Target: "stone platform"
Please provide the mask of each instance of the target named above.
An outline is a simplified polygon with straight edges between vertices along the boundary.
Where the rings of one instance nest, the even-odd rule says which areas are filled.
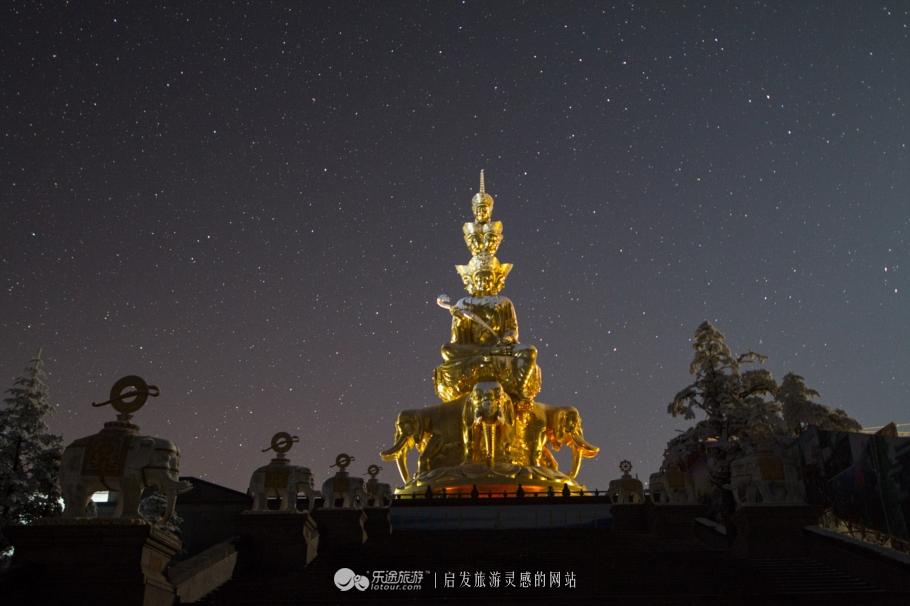
[[[606,496],[545,496],[547,495],[501,498],[480,495],[476,498],[403,498],[396,500],[391,509],[392,526],[395,532],[403,530],[490,529],[573,528],[608,528],[612,525],[611,502]]]
[[[163,572],[182,546],[179,538],[169,532],[157,529],[138,519],[89,519],[71,520],[55,518],[28,526],[9,526],[4,531],[15,546],[14,563],[26,581],[18,585],[8,604],[122,604],[126,606],[168,606],[174,602],[175,589]]]
[[[635,505],[612,519],[613,526],[494,528],[395,529],[385,540],[364,540],[357,530],[362,513],[349,511],[333,517],[344,522],[352,541],[342,548],[322,550],[308,565],[289,570],[273,565],[241,566],[265,554],[250,548],[250,541],[238,541],[238,565],[232,579],[196,603],[228,606],[371,603],[400,604],[408,603],[511,604],[546,603],[610,604],[730,604],[744,606],[777,606],[783,604],[817,604],[851,606],[858,604],[899,605],[910,603],[910,587],[906,583],[910,562],[906,557],[887,557],[869,547],[833,534],[799,527],[801,513],[785,524],[810,547],[809,552],[793,551],[776,556],[737,557],[725,542],[715,546],[693,539],[662,537],[642,529],[641,517],[651,510]],[[39,527],[25,543],[11,533],[25,548],[14,557],[14,570],[0,578],[0,601],[4,604],[162,604],[174,594],[145,593],[148,575],[135,573],[158,561],[155,532],[121,524],[108,539],[87,531],[79,541],[97,539],[97,545],[79,543],[80,551],[94,559],[72,562],[72,545],[58,554],[49,547],[61,543]],[[543,512],[607,506],[595,497],[558,497],[550,499],[477,499],[394,502],[390,511],[395,519],[399,514],[460,509],[462,519],[518,510]],[[282,526],[300,529],[301,514],[246,515],[240,526],[252,524],[278,534]],[[106,560],[103,552],[125,553],[118,545],[132,545],[149,558],[147,562]],[[342,568],[370,581],[368,587],[341,589],[335,579]],[[696,510],[673,509],[669,517],[685,528]],[[770,514],[748,511],[750,523],[786,514],[780,508]],[[762,532],[763,523],[751,523],[748,532]],[[83,587],[66,588],[66,582],[82,581]],[[794,544],[789,530],[782,544]],[[160,577],[148,584],[161,589]]]

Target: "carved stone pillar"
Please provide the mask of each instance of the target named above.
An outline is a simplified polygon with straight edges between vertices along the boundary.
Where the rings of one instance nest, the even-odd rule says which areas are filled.
[[[360,546],[367,541],[367,533],[365,529],[367,516],[362,509],[316,509],[314,514],[319,530],[322,550],[326,552],[335,552]]]
[[[390,509],[388,507],[380,508],[371,508],[369,507],[364,509],[366,516],[364,531],[371,542],[384,539],[389,537],[391,533]]]
[[[307,512],[244,512],[238,516],[237,531],[241,538],[242,551],[241,560],[243,568],[250,568],[280,572],[285,572],[302,569],[316,557],[322,538],[313,517]]]

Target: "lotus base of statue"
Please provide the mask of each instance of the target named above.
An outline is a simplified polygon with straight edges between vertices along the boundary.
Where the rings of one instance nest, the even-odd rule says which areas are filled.
[[[395,494],[400,495],[424,496],[429,486],[436,496],[449,495],[470,495],[475,489],[479,495],[501,496],[505,493],[513,497],[520,485],[522,493],[548,493],[551,489],[554,494],[561,494],[565,486],[573,493],[586,490],[585,486],[560,471],[545,467],[498,463],[491,467],[484,464],[467,464],[433,469],[419,474],[412,478],[403,486],[396,489]]]

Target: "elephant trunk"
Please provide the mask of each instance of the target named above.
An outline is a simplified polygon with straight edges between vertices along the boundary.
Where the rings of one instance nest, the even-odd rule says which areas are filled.
[[[595,456],[599,453],[600,448],[587,442],[581,432],[582,431],[576,431],[570,434],[570,437],[577,451],[581,451],[584,456],[589,458]]]
[[[483,433],[485,444],[486,456],[486,460],[488,467],[492,467],[495,461],[496,454],[495,450],[496,444],[496,436],[497,426],[493,423],[483,423]]]
[[[174,472],[172,478],[170,473],[160,481],[151,483],[154,485],[156,484],[159,491],[168,495],[173,494],[175,495],[187,492],[193,488],[193,484],[189,481],[176,479],[177,472]]]
[[[392,447],[381,452],[380,455],[383,460],[388,461],[394,460],[400,456],[402,450],[406,450],[409,442],[409,436],[403,433],[398,435],[395,442]]]
[[[404,483],[406,483],[411,479],[407,465],[407,452],[410,440],[408,435],[402,434],[397,439],[395,443],[391,448],[380,453],[381,458],[386,461],[395,460],[400,474]]]

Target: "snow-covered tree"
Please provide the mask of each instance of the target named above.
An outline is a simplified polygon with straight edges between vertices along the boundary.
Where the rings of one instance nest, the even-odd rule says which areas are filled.
[[[164,519],[167,512],[167,496],[157,490],[153,490],[141,499],[139,506],[139,512],[143,519],[154,525],[160,526],[176,534],[180,535],[183,521],[182,517],[177,514],[176,510],[172,512],[169,518]]]
[[[45,419],[51,408],[40,349],[26,368],[24,374],[15,380],[0,408],[0,528],[7,524],[25,524],[42,517],[57,515],[61,512],[58,476],[63,439],[48,432]],[[8,551],[9,542],[0,534],[0,556]]]
[[[765,362],[765,357],[752,351],[735,356],[726,343],[723,334],[706,320],[696,329],[693,345],[695,354],[689,370],[695,378],[689,386],[678,392],[668,407],[668,413],[693,420],[699,410],[706,415],[693,428],[668,442],[663,468],[685,468],[686,462],[703,457],[707,465],[710,483],[714,488],[708,495],[709,514],[728,524],[734,507],[732,494],[729,489],[731,462],[741,454],[761,447],[785,432],[779,405],[772,398],[778,388],[770,372],[763,369],[741,370],[742,365]]]
[[[852,418],[842,409],[833,409],[825,405],[812,401],[812,399],[819,397],[819,393],[806,385],[804,378],[793,373],[789,373],[784,376],[781,384],[776,393],[776,398],[782,406],[784,420],[788,431],[794,435],[798,435],[800,431],[809,425],[813,425],[823,430],[838,431],[859,431],[862,427],[856,420]]]
[[[769,397],[776,393],[777,387],[770,372],[763,369],[741,371],[741,365],[764,362],[766,358],[754,352],[749,352],[735,356],[727,345],[723,334],[707,321],[701,324],[696,331],[693,346],[695,353],[689,372],[696,377],[693,383],[677,393],[667,410],[670,414],[690,419],[695,418],[696,410],[701,410],[706,416],[692,436],[710,434],[718,441],[718,446],[729,455],[743,448],[755,447],[783,431],[783,422],[779,412],[781,406]]]

